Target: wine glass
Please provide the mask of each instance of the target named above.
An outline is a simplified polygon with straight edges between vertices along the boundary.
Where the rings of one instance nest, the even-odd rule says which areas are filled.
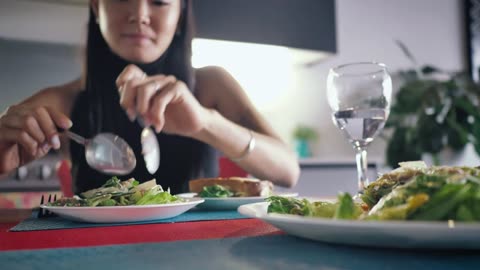
[[[332,119],[334,123],[341,131],[353,146],[356,152],[356,158],[358,177],[358,191],[357,195],[363,194],[364,189],[369,183],[367,175],[367,146],[371,143],[378,133],[382,130],[389,115],[392,90],[392,81],[385,65],[381,63],[371,62],[358,62],[341,65],[330,69],[327,79],[327,95],[329,104],[332,110]]]

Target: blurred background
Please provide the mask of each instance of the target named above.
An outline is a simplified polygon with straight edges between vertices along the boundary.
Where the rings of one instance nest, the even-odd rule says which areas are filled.
[[[330,67],[350,62],[363,61],[376,61],[385,63],[391,71],[395,92],[406,84],[403,74],[418,67],[432,66],[449,74],[462,71],[474,75],[475,65],[476,20],[479,1],[469,0],[276,0],[250,1],[222,0],[193,0],[197,22],[197,37],[194,41],[193,63],[195,67],[210,65],[224,66],[237,79],[260,111],[288,144],[297,152],[302,168],[302,178],[296,190],[312,196],[332,196],[339,190],[356,191],[356,172],[353,149],[333,124],[326,96],[326,77]],[[1,0],[0,5],[0,107],[1,111],[45,87],[65,83],[79,77],[82,66],[82,47],[84,43],[88,10],[88,0]],[[13,207],[29,205],[24,196],[20,197],[12,193],[56,190],[61,194],[57,172],[59,159],[55,152],[46,158],[16,172],[0,183],[0,189]],[[380,170],[388,166],[387,149],[393,131],[387,131],[383,138],[378,138],[369,146],[369,158],[372,178]],[[457,148],[441,162],[460,162],[479,165],[475,147],[469,141]],[[429,152],[419,149],[416,153],[432,163],[439,158],[436,154],[445,152],[450,147],[445,143],[429,157]],[[399,44],[403,44],[414,57],[410,59]]]

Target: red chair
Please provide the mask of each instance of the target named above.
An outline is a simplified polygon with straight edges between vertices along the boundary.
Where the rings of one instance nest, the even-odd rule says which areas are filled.
[[[70,162],[67,160],[61,160],[57,165],[57,176],[60,182],[60,187],[64,197],[71,197],[75,194],[73,194],[72,185],[72,179],[70,166]]]
[[[223,157],[223,156],[219,158],[219,177],[232,177],[230,176],[247,177],[248,175],[249,174],[245,171],[234,162],[227,158],[228,157]]]

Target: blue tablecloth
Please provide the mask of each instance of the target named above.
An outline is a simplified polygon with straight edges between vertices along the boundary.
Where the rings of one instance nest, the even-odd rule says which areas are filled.
[[[215,211],[195,210],[191,210],[173,218],[157,220],[125,223],[101,223],[101,224],[77,222],[72,221],[59,217],[37,218],[37,213],[33,212],[31,217],[23,221],[9,230],[12,231],[27,231],[42,230],[65,229],[82,228],[106,226],[116,226],[128,224],[130,225],[135,224],[171,223],[181,222],[196,221],[218,220],[239,219],[248,218],[235,211]]]
[[[79,269],[98,270],[112,269],[116,270],[131,269],[147,270],[152,269],[178,269],[182,270],[193,269],[225,270],[246,269],[353,269],[357,270],[392,269],[434,269],[438,270],[447,269],[480,269],[480,257],[477,251],[440,251],[377,249],[326,244],[297,238],[285,235],[185,241],[78,248],[69,248],[23,251],[14,251],[0,252],[0,269]]]

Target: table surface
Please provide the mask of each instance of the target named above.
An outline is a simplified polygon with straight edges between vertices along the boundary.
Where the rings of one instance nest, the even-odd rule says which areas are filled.
[[[31,210],[26,209],[10,210],[0,210],[0,251],[28,249],[51,248],[77,247],[156,242],[162,242],[184,240],[192,240],[216,238],[251,236],[274,234],[282,233],[279,230],[268,224],[256,219],[246,219],[211,221],[203,221],[176,223],[129,225],[110,227],[101,227],[77,229],[46,230],[40,231],[8,232],[8,230],[22,220],[30,216]]]
[[[480,269],[479,251],[454,251],[381,249],[336,245],[306,240],[286,235],[276,228],[258,219],[245,219],[154,224],[130,225],[110,227],[12,232],[7,230],[31,214],[31,210],[0,210],[0,264],[2,269],[74,269],[87,266],[89,270],[102,269],[219,269],[380,269]]]

